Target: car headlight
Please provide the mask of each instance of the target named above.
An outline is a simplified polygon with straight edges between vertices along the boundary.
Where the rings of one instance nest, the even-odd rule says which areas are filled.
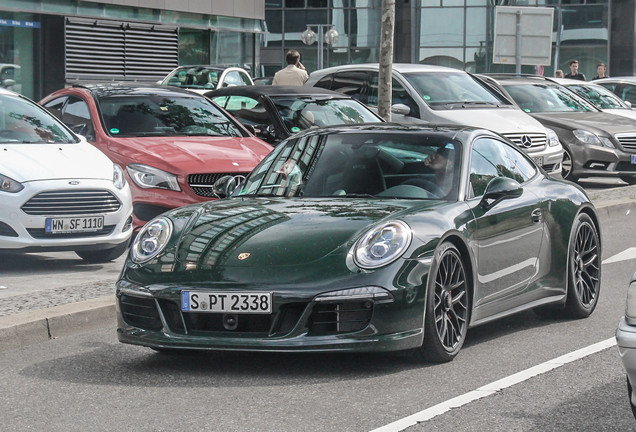
[[[119,165],[115,164],[113,164],[113,182],[115,187],[120,190],[125,186],[126,182],[123,170]]]
[[[17,193],[25,187],[22,184],[6,176],[0,174],[0,191],[3,192]]]
[[[177,176],[166,172],[156,168],[141,164],[129,164],[126,168],[133,181],[140,187],[144,189],[157,188],[177,191],[181,190],[179,186]]]
[[[409,226],[404,222],[395,220],[387,222],[370,230],[358,241],[354,247],[354,258],[355,262],[359,267],[367,269],[374,269],[386,265],[400,257],[410,245],[412,237],[412,232]]]
[[[554,130],[547,128],[546,129],[547,133],[548,141],[550,147],[557,146],[560,144],[559,138],[558,137]]]
[[[603,137],[599,137],[595,134],[591,132],[584,130],[579,129],[575,129],[573,132],[574,136],[580,141],[586,144],[594,145],[603,147],[603,146],[607,147],[614,148],[613,142],[607,138]]]
[[[631,325],[636,325],[636,280],[630,283],[628,288],[625,315],[626,318]]]
[[[168,242],[172,234],[173,226],[169,218],[160,217],[149,222],[144,226],[136,237],[131,247],[131,255],[132,261],[138,264],[144,263],[150,260],[159,254],[164,248]]]

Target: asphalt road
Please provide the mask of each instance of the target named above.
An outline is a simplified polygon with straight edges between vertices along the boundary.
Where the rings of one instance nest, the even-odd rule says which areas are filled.
[[[627,284],[636,267],[635,259],[630,258],[603,265],[603,280],[598,307],[590,318],[583,320],[543,319],[528,311],[469,331],[462,353],[451,363],[439,365],[424,364],[400,355],[325,355],[238,353],[193,353],[178,355],[158,354],[149,349],[117,343],[114,326],[0,353],[0,429],[15,431],[39,430],[56,431],[117,430],[154,431],[172,430],[217,431],[371,431],[531,367],[612,337],[624,309]],[[623,431],[633,429],[636,424],[628,406],[624,376],[616,347],[609,348],[518,384],[406,429],[410,431]],[[70,289],[71,284],[89,284],[89,279],[100,273],[103,281],[116,277],[118,263],[73,272],[73,255],[58,259],[50,255],[31,268],[26,263],[22,271],[0,261],[2,291],[14,293],[20,274],[28,273],[33,298],[48,290]],[[635,246],[634,214],[628,214],[605,220],[602,227],[604,260]],[[48,262],[49,267],[38,273],[35,269]],[[5,300],[15,300],[15,295],[6,295]]]

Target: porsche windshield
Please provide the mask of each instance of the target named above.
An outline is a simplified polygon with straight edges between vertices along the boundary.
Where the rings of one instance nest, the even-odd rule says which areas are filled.
[[[404,74],[405,77],[416,90],[428,105],[435,109],[447,109],[452,107],[457,104],[477,106],[481,105],[493,107],[510,104],[500,99],[482,85],[467,73],[410,73]]]
[[[170,136],[176,135],[187,136],[222,136],[237,137],[242,136],[239,130],[219,109],[202,97],[176,97],[157,94],[153,95],[111,96],[100,98],[99,102],[105,130],[113,137]]]
[[[9,143],[13,144],[20,143],[26,144],[57,143],[74,143],[78,142],[77,138],[65,129],[54,117],[30,102],[18,96],[8,95],[3,95],[0,95],[0,143]]]
[[[357,101],[349,99],[321,99],[297,97],[271,97],[278,112],[289,131],[294,132],[322,126],[365,123],[370,122],[381,122],[381,120]]]
[[[560,85],[552,84],[528,84],[526,85],[510,85],[505,87],[507,91],[522,110],[528,113],[559,112],[589,112],[597,110],[583,100],[573,95]]]
[[[453,200],[457,198],[461,146],[459,142],[447,139],[440,135],[435,136],[393,132],[389,134],[383,133],[336,133],[310,136],[289,140],[269,154],[250,175],[236,196],[262,196],[358,198],[442,199]]]

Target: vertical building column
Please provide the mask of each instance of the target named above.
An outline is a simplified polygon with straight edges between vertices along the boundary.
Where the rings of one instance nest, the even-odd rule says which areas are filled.
[[[636,0],[613,0],[611,7],[611,12],[610,59],[609,70],[608,72],[610,76],[631,76],[635,74],[636,70],[635,54],[636,34]]]
[[[396,0],[395,7],[395,21],[394,44],[394,61],[397,63],[411,63],[411,33],[416,30],[411,28],[411,6],[410,2],[415,0]]]

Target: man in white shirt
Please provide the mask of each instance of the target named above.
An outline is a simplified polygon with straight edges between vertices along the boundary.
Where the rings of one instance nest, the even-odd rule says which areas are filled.
[[[300,54],[295,50],[290,50],[286,55],[288,66],[275,74],[272,85],[288,85],[303,86],[308,79],[308,74],[300,61]]]

